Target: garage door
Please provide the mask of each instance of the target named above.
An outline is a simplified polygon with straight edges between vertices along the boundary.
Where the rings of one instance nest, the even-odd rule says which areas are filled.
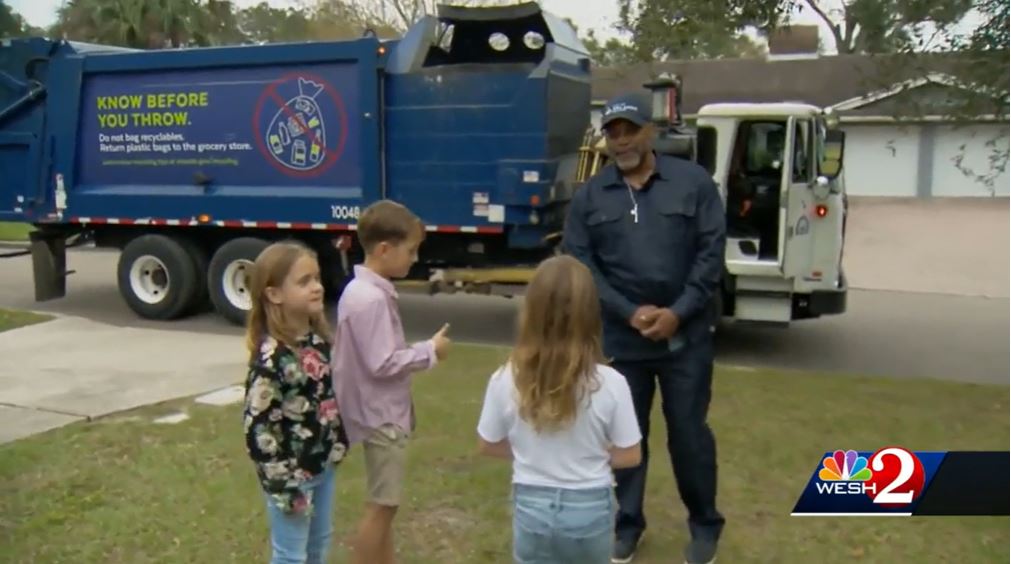
[[[845,125],[846,139],[844,160],[845,180],[847,193],[854,196],[917,196],[917,175],[919,144],[919,126],[910,126],[902,128],[891,125]]]
[[[947,126],[938,126],[936,132],[932,176],[932,196],[966,197],[1009,196],[1009,175],[1006,164],[1003,172],[998,174],[991,164],[991,159],[994,155],[994,147],[987,144],[996,141],[998,147],[1006,151],[1008,147],[1007,126],[992,124],[959,127]],[[993,177],[992,186],[987,186],[978,176]]]

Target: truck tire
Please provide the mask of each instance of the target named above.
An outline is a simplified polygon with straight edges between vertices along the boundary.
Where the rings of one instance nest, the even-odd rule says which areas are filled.
[[[208,272],[210,259],[207,250],[197,242],[190,239],[181,239],[180,242],[186,250],[194,264],[196,276],[196,282],[197,290],[190,305],[186,308],[186,312],[194,314],[199,313],[203,313],[211,309],[211,303],[209,298],[208,277]]]
[[[221,246],[213,255],[208,270],[208,288],[211,301],[218,313],[233,324],[240,325],[245,323],[247,314],[251,307],[251,301],[247,288],[249,270],[258,255],[268,246],[268,242],[259,238],[241,237],[230,241]]]
[[[195,264],[183,245],[177,240],[164,235],[150,234],[135,238],[127,244],[120,255],[117,270],[117,276],[120,293],[131,309],[142,318],[160,320],[172,320],[184,315],[198,293],[198,277]]]

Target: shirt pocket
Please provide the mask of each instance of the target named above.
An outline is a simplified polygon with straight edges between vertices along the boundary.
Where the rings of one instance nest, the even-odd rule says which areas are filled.
[[[623,239],[621,232],[620,216],[615,210],[598,209],[589,214],[586,223],[589,236],[594,247],[604,253],[615,252],[620,250]]]
[[[666,242],[671,246],[681,250],[689,248],[693,245],[697,211],[697,207],[694,197],[687,195],[680,195],[674,198],[660,202],[657,208],[662,222],[662,232],[657,235]]]

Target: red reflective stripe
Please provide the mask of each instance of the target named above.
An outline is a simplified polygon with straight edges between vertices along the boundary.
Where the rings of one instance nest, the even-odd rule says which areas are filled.
[[[240,228],[247,227],[251,228],[274,229],[345,231],[356,230],[357,225],[351,224],[326,224],[320,223],[264,221],[252,222],[240,220],[218,220],[210,222],[204,225],[216,225],[228,228]],[[70,217],[69,222],[101,225],[114,224],[124,225],[181,226],[197,226],[202,224],[195,220],[190,218],[176,220],[161,218],[155,218],[144,220],[128,218]],[[483,234],[500,234],[504,232],[503,227],[491,226],[468,226],[441,225],[437,226],[428,226],[427,230],[442,233],[459,233],[463,232]]]

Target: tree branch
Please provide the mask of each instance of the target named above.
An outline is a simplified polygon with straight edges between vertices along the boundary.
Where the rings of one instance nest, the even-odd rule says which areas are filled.
[[[807,5],[828,25],[833,34],[836,44],[836,48],[839,53],[849,52],[849,45],[845,44],[838,25],[834,23],[826,13],[818,6],[814,0],[804,0]]]
[[[401,19],[401,27],[405,29],[412,24],[417,16],[419,5],[422,0],[414,0],[411,2],[410,9],[400,0],[392,0],[393,7]],[[380,0],[381,2],[385,2],[387,0]]]

